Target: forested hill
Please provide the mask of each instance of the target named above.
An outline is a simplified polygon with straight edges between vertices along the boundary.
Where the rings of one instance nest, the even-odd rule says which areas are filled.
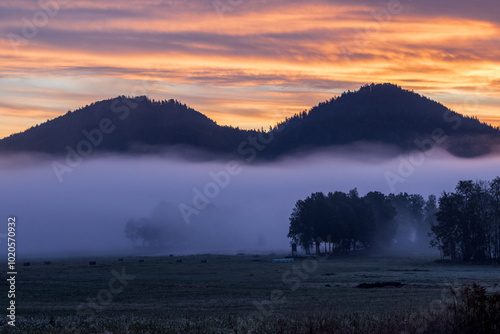
[[[340,145],[358,141],[387,143],[408,150],[419,149],[417,143],[428,142],[435,139],[452,154],[460,156],[476,156],[488,153],[500,142],[500,131],[474,118],[467,117],[454,112],[439,103],[418,94],[391,84],[370,85],[361,87],[358,91],[348,92],[312,108],[309,112],[304,112],[287,120],[280,125],[283,129],[276,141],[274,149],[280,153],[296,150],[300,147],[316,147],[332,145]]]
[[[217,154],[243,154],[254,150],[260,157],[271,158],[300,151],[359,142],[390,144],[406,150],[420,149],[417,144],[435,141],[456,156],[478,156],[491,152],[500,141],[499,129],[453,112],[441,104],[392,84],[362,86],[357,92],[349,92],[313,107],[310,111],[288,118],[274,128],[272,135],[230,127],[217,125],[213,120],[177,101],[156,101],[143,97],[127,98],[123,96],[108,100],[100,101],[33,127],[21,133],[0,140],[0,151],[18,152],[29,151],[66,154],[69,147],[76,150],[83,141],[91,142],[93,151],[129,152],[138,150],[151,152],[166,147],[190,147]],[[255,137],[257,141],[248,138]]]
[[[143,97],[129,98],[122,96],[116,98],[97,102],[44,123],[33,127],[24,132],[7,137],[0,141],[0,150],[7,151],[33,151],[51,153],[66,153],[66,146],[76,150],[79,143],[94,139],[93,150],[98,151],[109,151],[126,152],[140,150],[156,151],[164,147],[183,145],[191,146],[204,150],[218,152],[231,152],[249,135],[246,131],[242,131],[231,127],[219,126],[213,120],[177,101],[172,100],[164,101],[156,101]]]

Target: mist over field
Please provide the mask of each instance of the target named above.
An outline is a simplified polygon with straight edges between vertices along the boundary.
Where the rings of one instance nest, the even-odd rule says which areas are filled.
[[[389,158],[380,154],[374,146],[372,150],[348,154],[346,149],[286,158],[273,162],[248,164],[226,160],[203,162],[153,156],[92,156],[85,159],[69,173],[64,174],[60,183],[52,165],[54,161],[64,162],[61,157],[17,155],[3,156],[0,161],[0,211],[6,221],[8,216],[17,216],[17,244],[18,256],[59,256],[80,255],[133,254],[142,243],[126,239],[124,231],[126,223],[132,219],[149,218],[164,225],[168,235],[165,248],[150,253],[159,254],[223,253],[289,251],[288,230],[289,218],[296,201],[316,192],[348,191],[356,187],[362,196],[370,191],[419,193],[425,197],[431,194],[438,196],[444,191],[452,191],[459,180],[490,180],[500,174],[500,156],[490,156],[478,159],[460,159],[438,150],[428,155],[421,155],[419,160],[406,154]]]

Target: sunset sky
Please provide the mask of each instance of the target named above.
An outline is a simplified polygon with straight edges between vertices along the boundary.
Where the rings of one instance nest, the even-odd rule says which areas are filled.
[[[249,128],[267,127],[289,116],[348,90],[355,90],[367,83],[391,82],[425,95],[461,113],[478,116],[480,120],[500,126],[500,6],[497,0],[317,0],[313,1],[293,0],[105,0],[5,0],[0,2],[0,139],[95,101],[123,95],[146,95],[155,99],[177,99],[223,124]]]

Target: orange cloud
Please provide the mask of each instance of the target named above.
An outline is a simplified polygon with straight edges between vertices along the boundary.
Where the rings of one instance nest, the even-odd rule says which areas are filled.
[[[500,99],[500,51],[498,47],[500,23],[464,12],[425,14],[426,2],[404,6],[401,11],[386,17],[373,14],[387,9],[387,2],[351,1],[326,2],[321,0],[306,2],[293,0],[265,2],[246,0],[220,17],[210,1],[132,1],[125,3],[115,0],[102,2],[75,0],[60,6],[58,14],[48,20],[32,38],[25,38],[15,51],[9,38],[0,38],[0,92],[3,104],[12,106],[0,112],[0,137],[26,129],[26,119],[36,123],[94,101],[119,95],[147,94],[156,99],[177,98],[222,123],[247,128],[264,127],[342,92],[370,82],[392,82],[429,96],[459,111],[498,125]],[[23,17],[30,19],[41,8],[37,3],[21,0],[17,3],[1,4],[0,9],[9,14],[0,23],[1,35],[15,34],[22,37]],[[462,102],[475,99],[474,109]]]

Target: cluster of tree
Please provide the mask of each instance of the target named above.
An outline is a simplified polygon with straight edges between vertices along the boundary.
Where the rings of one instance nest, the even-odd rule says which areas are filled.
[[[161,248],[166,241],[167,234],[164,226],[160,224],[156,224],[149,219],[145,218],[138,219],[140,220],[131,219],[126,223],[124,232],[127,239],[131,240],[135,244],[139,241],[142,245],[142,247]]]
[[[482,262],[487,261],[500,261],[500,176],[489,182],[481,181],[460,181],[456,187],[455,192],[444,193],[439,200],[439,210],[437,214],[437,224],[433,224],[431,245],[439,248],[443,256],[449,257],[453,260]]]
[[[149,216],[137,219],[130,219],[126,222],[124,230],[125,237],[133,243],[134,247],[141,248],[166,248],[173,244],[177,244],[184,240],[185,234],[182,228],[184,224],[181,223],[182,218],[179,216],[177,208],[172,204],[167,202],[161,201],[153,210]]]
[[[153,209],[149,215],[124,221],[124,235],[131,243],[133,247],[142,251],[156,250],[195,251],[210,249],[215,246],[225,249],[241,249],[247,247],[242,244],[242,240],[252,247],[259,242],[257,232],[255,234],[255,244],[252,236],[245,235],[245,238],[235,237],[242,234],[241,224],[234,224],[234,217],[241,217],[241,210],[237,207],[225,207],[221,209],[211,203],[205,207],[202,214],[191,216],[189,225],[184,219],[177,204],[161,200]],[[247,226],[251,226],[249,220]]]
[[[339,192],[324,194],[320,192],[313,193],[304,200],[297,201],[291,216],[288,236],[300,245],[308,254],[314,245],[316,253],[321,252],[321,244],[324,243],[324,251],[332,254],[347,253],[360,249],[371,251],[385,250],[394,247],[414,248],[424,244],[428,245],[428,235],[431,225],[435,223],[436,203],[436,196],[429,196],[427,202],[421,195],[411,195],[406,193],[385,195],[379,192],[370,192],[361,198],[355,188],[347,193]]]

